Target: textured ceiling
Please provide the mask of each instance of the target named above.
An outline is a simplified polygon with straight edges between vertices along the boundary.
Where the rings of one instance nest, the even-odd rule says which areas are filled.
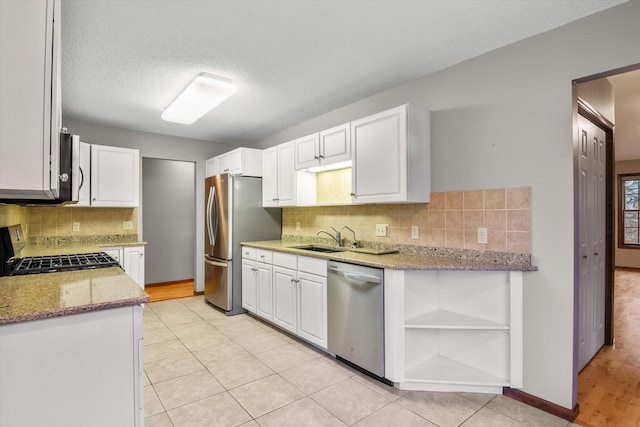
[[[504,1],[485,0],[465,1],[190,1],[98,1],[66,0],[62,6],[62,70],[63,114],[67,118],[150,132],[235,144],[249,144],[295,124],[481,54],[624,2],[620,0],[547,1],[543,0]],[[160,119],[161,112],[193,78],[203,71],[231,79],[239,87],[235,95],[191,126],[168,123]]]

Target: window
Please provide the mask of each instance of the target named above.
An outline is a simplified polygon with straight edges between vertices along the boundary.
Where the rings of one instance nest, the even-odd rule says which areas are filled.
[[[619,228],[619,247],[636,248],[640,248],[640,174],[633,174],[631,175],[619,175],[619,199],[620,203]]]

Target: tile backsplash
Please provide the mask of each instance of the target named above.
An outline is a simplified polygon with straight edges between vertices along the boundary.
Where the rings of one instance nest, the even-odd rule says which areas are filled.
[[[400,244],[486,251],[521,253],[529,254],[531,250],[530,187],[432,193],[430,203],[420,204],[390,204],[283,208],[283,235],[315,236],[318,230],[333,227],[339,230],[346,225],[355,231],[357,240],[380,243]],[[389,237],[375,237],[375,224],[389,224]],[[488,244],[477,244],[477,231],[479,227],[487,228],[488,236]],[[411,226],[419,226],[419,239],[411,239]],[[342,231],[343,238],[352,240],[352,234],[346,229]]]
[[[77,207],[26,207],[11,205],[0,205],[0,226],[22,224],[27,238],[56,237],[66,237],[124,235],[138,235],[137,208],[99,208]],[[132,229],[124,229],[123,222],[131,222]],[[79,230],[73,231],[73,223],[79,223]]]

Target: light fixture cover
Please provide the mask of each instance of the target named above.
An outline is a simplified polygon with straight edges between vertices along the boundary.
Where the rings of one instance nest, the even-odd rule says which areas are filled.
[[[236,86],[232,84],[230,80],[215,76],[208,73],[202,73],[193,80],[162,114],[161,118],[166,121],[184,124],[192,124],[216,106],[223,102],[237,90]]]

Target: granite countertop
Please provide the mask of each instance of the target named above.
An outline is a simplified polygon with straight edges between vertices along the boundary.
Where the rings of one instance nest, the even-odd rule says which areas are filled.
[[[95,269],[5,277],[0,277],[0,325],[55,317],[100,310],[141,304],[149,301],[149,297],[119,266]]]
[[[529,256],[524,254],[493,253],[483,253],[475,251],[435,248],[421,248],[409,254],[405,247],[397,253],[390,253],[378,255],[370,253],[349,251],[329,253],[314,252],[295,248],[305,244],[298,241],[274,240],[268,241],[241,242],[244,246],[276,251],[330,260],[348,262],[367,266],[400,270],[459,270],[482,271],[537,271],[537,267],[531,265]]]

